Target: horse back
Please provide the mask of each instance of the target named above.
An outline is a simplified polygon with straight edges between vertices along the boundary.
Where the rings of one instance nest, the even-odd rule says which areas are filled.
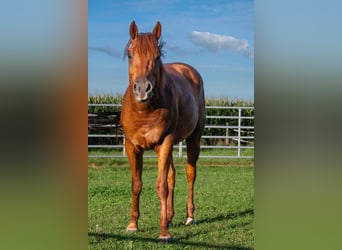
[[[183,63],[169,63],[164,65],[165,71],[167,76],[166,79],[169,85],[174,85],[175,88],[174,92],[179,92],[182,100],[187,101],[188,96],[194,96],[196,103],[192,104],[200,109],[204,110],[204,96],[203,81],[201,76],[197,70],[191,66],[187,64]]]
[[[183,63],[168,63],[163,65],[167,74],[175,76],[179,75],[185,77],[187,81],[200,91],[204,92],[203,91],[203,81],[198,71],[191,66],[187,64]]]

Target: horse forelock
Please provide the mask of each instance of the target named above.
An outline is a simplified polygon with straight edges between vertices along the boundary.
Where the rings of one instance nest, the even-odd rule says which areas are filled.
[[[156,51],[158,56],[164,57],[164,48],[165,42],[161,39],[157,40],[151,33],[139,33],[138,37],[137,37],[139,44],[136,48],[138,53],[141,54],[145,54],[149,52],[153,52],[155,49],[155,42],[157,42],[157,51]],[[125,47],[124,52],[124,59],[128,56],[128,52],[129,48],[132,46],[132,39],[129,39]]]

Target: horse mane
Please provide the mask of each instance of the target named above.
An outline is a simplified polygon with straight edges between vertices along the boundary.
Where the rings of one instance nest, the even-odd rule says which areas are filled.
[[[153,41],[154,43],[153,37],[150,32],[145,32],[147,33],[139,33],[137,40],[138,39],[142,39],[146,37],[148,39],[144,39],[147,41],[140,49],[141,49],[141,52],[149,51],[150,49],[154,47]],[[158,52],[161,57],[164,57],[165,53],[164,52],[164,47],[165,43],[161,37],[158,42]],[[123,57],[123,61],[128,55],[128,50],[130,47],[132,43],[132,39],[129,39],[125,47]]]

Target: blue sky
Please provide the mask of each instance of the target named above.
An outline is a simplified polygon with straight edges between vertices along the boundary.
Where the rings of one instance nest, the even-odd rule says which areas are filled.
[[[129,38],[129,26],[132,20],[135,20],[140,32],[151,32],[158,20],[162,25],[162,38],[165,43],[165,57],[161,59],[166,63],[178,61],[187,63],[195,67],[201,74],[204,81],[206,95],[212,97],[242,98],[246,100],[254,100],[254,2],[245,0],[235,1],[149,0],[129,1],[89,0],[88,5],[88,90],[89,94],[102,93],[123,93],[128,85],[128,61],[123,59],[123,50]]]

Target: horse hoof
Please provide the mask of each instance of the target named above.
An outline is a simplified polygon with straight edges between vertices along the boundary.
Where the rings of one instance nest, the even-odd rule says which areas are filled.
[[[172,241],[172,237],[170,236],[159,236],[159,240],[163,243],[168,243]]]
[[[136,228],[127,228],[126,231],[126,233],[134,233],[138,231],[138,229]]]
[[[192,218],[188,217],[186,220],[185,224],[186,226],[191,225],[193,225],[195,222],[194,218]]]

